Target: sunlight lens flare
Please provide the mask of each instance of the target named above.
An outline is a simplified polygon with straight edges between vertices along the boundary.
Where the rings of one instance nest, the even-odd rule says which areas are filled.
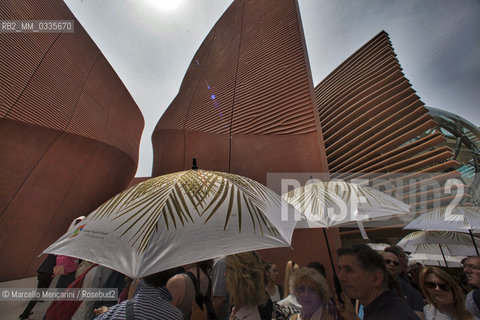
[[[177,9],[184,1],[185,0],[146,0],[147,3],[156,9],[166,12],[171,12]]]

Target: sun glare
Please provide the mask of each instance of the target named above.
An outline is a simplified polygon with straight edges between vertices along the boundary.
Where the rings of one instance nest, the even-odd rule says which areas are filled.
[[[161,11],[170,12],[174,11],[175,10],[181,5],[184,0],[147,0],[147,3],[151,5],[155,8]]]

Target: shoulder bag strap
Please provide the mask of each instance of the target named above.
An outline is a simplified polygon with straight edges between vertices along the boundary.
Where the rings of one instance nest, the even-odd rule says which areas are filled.
[[[199,281],[197,281],[197,280],[193,273],[189,271],[186,271],[185,274],[190,278],[193,283],[195,290],[195,300],[200,309],[203,311],[203,296],[200,290]]]
[[[206,295],[210,300],[212,296],[212,285],[211,280],[209,276],[207,276],[208,280],[208,287]]]
[[[133,320],[135,319],[134,314],[134,303],[133,299],[128,299],[126,305],[126,320]]]
[[[199,285],[194,274],[192,272],[188,271],[185,272],[185,273],[191,280],[195,289],[195,296],[198,295],[200,290]]]

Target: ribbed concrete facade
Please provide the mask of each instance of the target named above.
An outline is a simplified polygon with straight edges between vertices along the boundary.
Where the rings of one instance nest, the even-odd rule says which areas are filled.
[[[209,33],[192,60],[178,94],[158,123],[153,135],[154,157],[153,176],[189,168],[193,157],[197,158],[201,168],[232,172],[250,177],[265,184],[267,172],[325,171],[327,167],[313,93],[313,87],[297,3],[293,0],[269,1],[252,1],[236,0],[227,10]]]
[[[138,148],[144,121],[140,111],[120,79],[80,24],[61,0],[23,1],[0,1],[0,19],[5,20],[74,20],[75,33],[0,33],[0,137],[0,182],[0,261],[0,281],[35,275],[36,266],[44,259],[36,256],[64,232],[74,217],[87,214],[129,184],[135,173],[138,161]]]

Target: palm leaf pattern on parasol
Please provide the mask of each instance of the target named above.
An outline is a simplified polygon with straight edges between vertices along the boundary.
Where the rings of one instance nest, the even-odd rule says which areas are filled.
[[[334,207],[340,201],[347,203],[353,200],[356,203],[360,203],[361,198],[367,205],[402,209],[396,203],[386,198],[378,191],[374,189],[360,185],[338,181],[312,183],[292,190],[283,196],[286,201],[294,206],[298,210],[302,212],[308,211],[312,213],[312,218],[322,220],[327,217],[327,213],[325,212],[325,208]]]
[[[320,220],[325,216],[324,207],[333,207],[339,197],[335,194],[326,192],[324,183],[318,184],[311,184],[292,190],[283,196],[286,201],[291,204],[301,212],[305,212],[308,207],[313,213],[313,218]]]
[[[399,244],[399,245],[404,243],[408,244],[411,242],[415,243],[417,241],[424,239],[430,244],[439,244],[437,243],[445,244],[449,244],[470,245],[470,239],[465,235],[460,233],[449,231],[415,231],[417,232],[412,232],[404,237]]]
[[[440,208],[423,214],[416,219],[412,226],[420,226],[419,229],[432,230],[467,231],[470,229],[475,230],[480,229],[480,208],[464,206],[458,206],[452,209],[448,207]],[[432,224],[436,228],[431,228]],[[408,226],[406,229],[410,229]]]
[[[167,230],[195,222],[192,214],[207,218],[202,223],[207,223],[218,211],[224,203],[228,203],[228,207],[225,217],[224,229],[226,229],[231,218],[234,206],[238,222],[238,232],[241,233],[243,215],[241,202],[243,202],[256,232],[258,228],[261,233],[267,232],[271,235],[276,236],[280,233],[266,218],[262,211],[267,209],[265,200],[275,203],[280,205],[280,198],[272,195],[266,187],[250,179],[233,174],[201,170],[189,170],[178,173],[169,174],[150,179],[124,191],[103,204],[91,216],[92,220],[106,219],[112,221],[122,218],[127,218],[116,229],[127,226],[121,236],[134,231],[130,241],[131,247],[138,246],[139,252],[144,252],[153,233],[159,231],[159,220],[163,221]]]
[[[472,244],[472,240],[468,235],[461,233],[450,231],[416,231],[407,235],[396,244],[401,247],[406,251],[421,253],[430,253],[441,254],[435,251],[440,249],[440,245],[445,252],[445,255],[458,256],[473,255],[474,249]]]

